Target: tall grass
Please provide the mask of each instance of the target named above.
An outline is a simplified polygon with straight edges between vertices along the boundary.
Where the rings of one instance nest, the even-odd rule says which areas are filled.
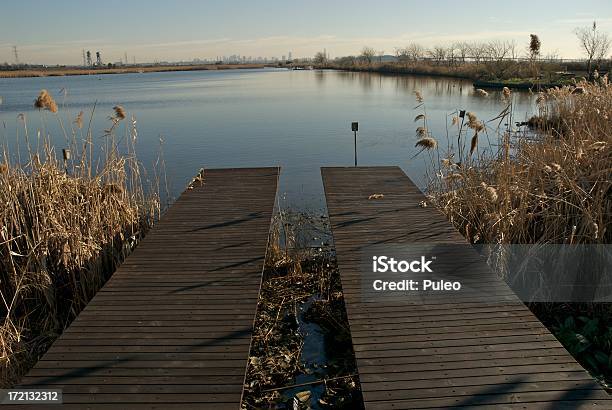
[[[465,64],[457,66],[436,65],[426,62],[417,62],[406,64],[393,62],[381,63],[372,63],[367,65],[356,62],[345,62],[341,61],[327,64],[326,68],[345,70],[371,72],[369,71],[393,74],[402,74],[423,75],[452,77],[470,79],[478,79],[486,77],[488,72],[485,66],[481,64]]]
[[[32,138],[25,115],[20,115],[20,132],[17,138],[20,147],[12,153],[5,143],[0,161],[0,287],[2,324],[0,328],[1,376],[2,386],[11,386],[20,378],[87,303],[157,219],[160,210],[158,185],[145,186],[144,171],[135,154],[137,132],[134,118],[129,118],[122,107],[116,107],[109,118],[110,126],[104,133],[99,154],[95,154],[94,139],[91,123],[93,111],[87,119],[82,111],[73,121],[65,118],[50,94],[43,90],[34,104],[39,109],[43,125]],[[51,121],[57,121],[67,143],[60,153],[51,143],[46,129]],[[121,138],[117,136],[120,130],[126,132]]]
[[[464,132],[463,123],[456,118],[452,122],[457,128],[457,139],[444,154],[444,158],[436,164],[430,151],[432,179],[429,188],[429,200],[445,214],[470,242],[485,244],[483,250],[497,271],[507,275],[505,260],[511,252],[505,244],[533,244],[532,249],[542,248],[547,244],[610,244],[612,240],[612,89],[605,76],[594,83],[583,82],[573,86],[552,89],[537,96],[538,114],[526,122],[534,129],[518,135],[512,130],[512,97],[507,90],[504,97],[509,103],[494,122],[488,122],[481,133],[491,137],[498,149],[479,154],[478,132],[474,132],[468,152],[467,142],[471,133]],[[582,365],[608,389],[612,384],[612,330],[609,323],[612,313],[609,303],[579,303],[568,300],[561,303],[528,303],[529,307]],[[546,294],[549,284],[564,282],[566,273],[560,263],[560,271],[530,272],[526,282],[531,288],[539,284],[543,289],[531,289],[538,293]],[[609,283],[606,267],[580,273],[577,289],[589,289],[599,283]],[[598,260],[600,251],[593,251],[588,260]],[[560,258],[564,251],[556,250]],[[509,125],[495,128],[504,122]]]
[[[452,62],[436,63],[432,61],[388,62],[365,64],[356,59],[342,58],[318,68],[326,68],[362,72],[377,72],[385,74],[396,74],[438,76],[477,80],[500,82],[514,86],[528,84],[532,84],[534,88],[556,84],[564,84],[571,81],[555,73],[563,69],[560,64],[540,62],[539,67],[542,77],[534,76],[532,64],[522,61],[506,61],[470,62]]]
[[[612,237],[612,105],[612,88],[605,77],[594,84],[584,82],[577,85],[552,89],[537,96],[538,114],[528,122],[536,128],[535,134],[527,133],[518,136],[512,130],[512,104],[509,92],[501,98],[508,100],[508,105],[494,121],[487,122],[484,130],[473,132],[460,121],[453,121],[458,140],[442,155],[444,159],[433,169],[429,192],[431,201],[442,210],[460,231],[473,243],[532,243],[545,244],[611,243]],[[480,135],[494,140],[488,155],[480,154],[473,141]],[[471,138],[471,150],[465,146]],[[510,125],[495,128],[504,122]]]

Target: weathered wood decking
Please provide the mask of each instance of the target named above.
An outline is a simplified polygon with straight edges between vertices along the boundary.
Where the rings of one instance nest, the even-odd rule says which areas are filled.
[[[106,409],[239,408],[270,225],[277,190],[278,168],[206,170],[203,185],[196,183],[194,189],[185,191],[138,247],[25,378],[21,387],[63,388],[65,408],[84,409]]]
[[[481,286],[491,297],[491,302],[463,300],[431,300],[413,304],[391,298],[374,302],[364,297],[366,283],[360,274],[362,253],[372,246],[421,243],[462,244],[465,240],[438,211],[418,206],[425,198],[419,190],[398,167],[360,167],[356,168],[322,168],[322,174],[362,390],[366,408],[442,408],[456,406],[490,406],[494,408],[612,408],[609,397],[535,317],[487,267],[468,246],[448,257],[450,264],[470,263],[470,276],[464,279],[476,287]],[[385,194],[382,200],[368,200],[373,193]]]

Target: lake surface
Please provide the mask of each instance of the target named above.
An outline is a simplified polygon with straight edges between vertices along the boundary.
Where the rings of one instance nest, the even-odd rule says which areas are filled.
[[[358,165],[398,165],[422,187],[425,182],[425,164],[428,155],[413,156],[417,153],[414,117],[423,111],[415,108],[415,89],[423,93],[430,130],[444,148],[447,144],[447,127],[455,110],[473,111],[483,120],[493,119],[505,106],[498,91],[485,98],[476,95],[470,81],[419,76],[400,76],[330,71],[293,71],[281,69],[262,69],[131,74],[119,75],[0,79],[0,125],[0,142],[8,145],[14,155],[18,129],[23,128],[16,116],[26,114],[31,135],[43,125],[43,115],[33,108],[33,102],[41,89],[48,89],[58,102],[65,123],[70,124],[81,110],[87,117],[96,101],[97,105],[93,124],[94,136],[101,136],[110,123],[108,119],[114,105],[121,105],[137,119],[139,159],[149,168],[156,159],[161,136],[171,194],[177,196],[200,168],[226,167],[283,166],[279,190],[282,206],[316,211],[324,208],[323,190],[319,170],[320,166],[352,166],[354,161],[351,121],[359,121],[358,146]],[[533,97],[526,93],[514,93],[515,119],[522,120],[533,112]],[[46,113],[47,128],[60,152],[65,142],[56,120]],[[481,137],[480,144],[486,144],[486,139]],[[457,137],[451,132],[451,140]]]

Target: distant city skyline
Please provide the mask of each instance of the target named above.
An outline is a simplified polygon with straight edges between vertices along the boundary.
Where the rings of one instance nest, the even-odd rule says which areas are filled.
[[[19,61],[35,64],[83,64],[83,50],[102,53],[103,62],[135,62],[214,60],[222,56],[271,57],[282,59],[311,57],[324,49],[333,57],[358,54],[365,45],[392,55],[395,49],[415,41],[426,47],[463,41],[513,40],[522,53],[532,33],[538,34],[542,42],[542,55],[555,54],[563,58],[581,58],[583,53],[573,32],[575,28],[587,26],[596,20],[601,30],[612,35],[612,2],[605,0],[587,0],[578,4],[567,1],[516,1],[510,6],[477,0],[462,2],[443,0],[426,4],[414,1],[382,1],[374,3],[358,0],[350,2],[317,0],[299,4],[280,0],[223,2],[184,0],[170,3],[165,1],[131,2],[108,0],[102,3],[71,0],[57,0],[53,3],[30,0],[3,4],[0,25],[0,63],[15,63],[13,46],[17,46]]]

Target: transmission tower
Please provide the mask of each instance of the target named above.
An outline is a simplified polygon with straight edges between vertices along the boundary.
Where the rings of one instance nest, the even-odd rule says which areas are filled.
[[[87,64],[85,65],[90,66],[92,65],[92,58],[91,53],[89,50],[86,52]]]
[[[96,65],[101,66],[102,64],[101,54],[98,50],[96,53]]]
[[[18,65],[19,65],[19,61],[18,52],[17,46],[13,46],[13,52],[15,60],[15,64]]]

